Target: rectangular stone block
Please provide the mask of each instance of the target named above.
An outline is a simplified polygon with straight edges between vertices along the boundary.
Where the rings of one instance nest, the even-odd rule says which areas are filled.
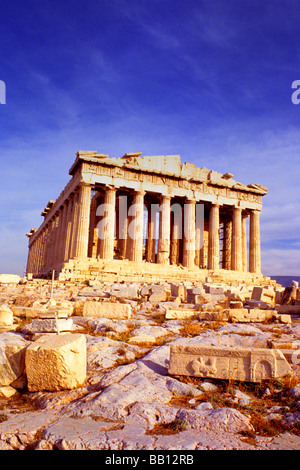
[[[18,275],[10,274],[0,274],[0,284],[19,284],[19,283],[21,279],[22,278]]]
[[[177,297],[180,298],[183,302],[186,298],[186,289],[184,285],[182,284],[176,285],[178,284],[171,283],[171,296],[175,297],[176,299]]]
[[[273,317],[274,313],[273,311],[264,310],[253,308],[255,309],[230,309],[229,319],[233,322],[263,322]]]
[[[269,289],[265,289],[262,287],[254,287],[252,293],[252,297],[250,297],[254,300],[260,301],[273,304],[275,301],[275,293],[273,290]]]
[[[276,349],[258,348],[241,348],[219,347],[204,345],[195,345],[171,344],[170,351],[169,374],[199,377],[204,377],[229,380],[228,379],[244,381],[259,382],[265,379],[278,378],[291,374],[291,368],[284,356],[282,352]]]
[[[217,286],[205,285],[204,288],[206,293],[213,294],[213,295],[220,294],[224,294],[225,288],[221,286]]]
[[[86,301],[83,307],[83,311],[82,315],[84,316],[97,317],[101,317],[115,319],[127,319],[131,318],[131,306],[128,304],[108,302]]]
[[[38,332],[55,332],[70,331],[74,328],[72,319],[63,319],[65,318],[57,319],[50,318],[46,319],[34,319],[31,324],[32,330]]]
[[[189,319],[196,316],[198,313],[198,312],[192,309],[167,309],[165,316],[165,319]]]
[[[57,391],[67,389],[74,389],[84,384],[86,377],[86,340],[85,335],[79,334],[63,334],[54,336],[44,335],[36,341],[28,346],[25,355],[25,363],[27,379],[28,391]]]
[[[300,305],[280,305],[278,308],[278,313],[283,314],[293,314],[300,315]]]

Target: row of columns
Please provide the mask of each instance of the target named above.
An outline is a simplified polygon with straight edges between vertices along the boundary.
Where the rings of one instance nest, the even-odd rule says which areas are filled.
[[[64,202],[43,227],[40,231],[39,236],[35,237],[34,241],[29,240],[29,251],[27,265],[27,271],[35,274],[48,272],[53,269],[72,258],[82,257],[87,256],[88,232],[91,192],[91,186],[84,183],[80,183],[74,192]]]
[[[94,236],[92,225],[97,211],[97,199],[91,200],[91,185],[81,182],[74,192],[64,202],[42,228],[39,234],[31,244],[29,240],[29,253],[27,267],[27,272],[38,273],[48,272],[70,259],[88,256],[88,251]],[[179,227],[176,218],[171,222],[171,197],[163,194],[160,198],[159,215],[159,233],[157,243],[157,254],[156,258],[156,218],[148,217],[147,236],[145,251],[145,260],[155,262],[163,265],[170,264],[178,264],[178,257],[179,249],[175,242],[178,238]],[[127,214],[127,209],[118,207],[119,248],[119,256],[139,263],[143,258],[143,242],[144,234],[143,230],[144,216],[144,191],[134,191],[132,205]],[[104,194],[104,203],[101,207],[102,212],[97,215],[105,216],[105,224],[101,224],[101,234],[97,233],[99,246],[96,251],[92,248],[89,256],[110,260],[114,258],[115,243],[116,203],[116,187],[106,187]],[[200,263],[199,241],[201,234],[196,222],[196,201],[188,198],[185,202],[184,219],[184,230],[182,260],[183,266],[191,268]],[[232,210],[231,229],[231,250],[230,262],[226,269],[241,271],[247,271],[247,259],[246,219],[240,208],[234,206]],[[218,270],[220,266],[220,240],[219,236],[220,220],[220,209],[218,204],[211,204],[209,213],[208,232],[207,269]],[[254,210],[250,212],[249,233],[249,272],[260,272],[260,241],[259,212]],[[134,214],[130,211],[134,206]]]

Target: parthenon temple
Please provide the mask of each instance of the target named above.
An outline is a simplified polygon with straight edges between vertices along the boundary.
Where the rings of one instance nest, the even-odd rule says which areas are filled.
[[[260,243],[260,213],[262,209],[262,198],[267,192],[267,188],[258,184],[242,184],[234,180],[231,173],[222,174],[191,163],[181,163],[180,155],[144,156],[140,153],[127,153],[118,159],[94,151],[78,151],[74,162],[69,171],[71,178],[56,200],[50,200],[41,214],[44,219],[39,228],[32,228],[28,234],[29,240],[27,271],[35,277],[50,277],[54,270],[56,278],[63,280],[80,280],[93,279],[106,280],[193,279],[200,279],[210,276],[227,279],[262,281]]]

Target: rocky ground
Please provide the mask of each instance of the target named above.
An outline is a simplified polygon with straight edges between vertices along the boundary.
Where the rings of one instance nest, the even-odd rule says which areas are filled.
[[[168,370],[170,343],[175,342],[245,347],[269,347],[272,342],[300,342],[300,317],[293,315],[290,322],[282,323],[279,317],[257,322],[239,322],[225,321],[223,315],[212,316],[234,306],[243,307],[251,297],[253,286],[248,290],[242,286],[213,290],[201,285],[182,286],[175,289],[170,284],[138,285],[92,283],[79,285],[56,283],[52,292],[53,304],[70,309],[73,332],[85,334],[87,344],[87,378],[83,386],[72,390],[29,392],[26,387],[26,376],[19,377],[8,386],[0,387],[0,449],[75,450],[83,449],[132,450],[138,449],[159,450],[263,450],[300,449],[300,378],[298,361],[293,361],[293,377],[256,384],[203,378],[170,376]],[[0,286],[0,306],[7,305],[13,312],[16,307],[32,308],[34,312],[51,297],[51,285],[50,281],[29,281],[22,284]],[[9,342],[29,344],[44,334],[37,330],[33,318],[14,315],[13,325],[0,328],[0,379],[1,365],[5,362],[3,345]],[[127,303],[131,308],[131,318],[119,320],[111,318],[82,316],[84,303],[90,300]],[[186,319],[167,319],[166,311],[183,308],[202,313],[201,320],[197,316]],[[261,303],[260,307],[269,311],[275,310],[275,305]]]

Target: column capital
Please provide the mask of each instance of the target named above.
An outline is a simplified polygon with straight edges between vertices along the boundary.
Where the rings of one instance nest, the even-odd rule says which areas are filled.
[[[134,195],[143,196],[145,196],[146,192],[145,190],[141,189],[136,189],[138,190],[134,190]]]
[[[186,197],[185,202],[185,204],[196,204],[197,201],[196,198],[194,198]]]
[[[78,184],[78,186],[83,187],[92,187],[92,184],[87,182],[83,180],[81,180]]]
[[[105,191],[106,190],[117,191],[118,187],[114,185],[113,185],[108,184],[104,186]]]

